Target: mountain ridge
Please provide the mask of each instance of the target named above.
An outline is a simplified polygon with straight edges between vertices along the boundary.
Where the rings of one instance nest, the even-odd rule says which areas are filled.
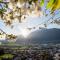
[[[28,39],[30,43],[36,43],[40,44],[41,43],[60,43],[60,29],[52,28],[54,29],[48,29],[38,30],[31,33],[28,37]]]

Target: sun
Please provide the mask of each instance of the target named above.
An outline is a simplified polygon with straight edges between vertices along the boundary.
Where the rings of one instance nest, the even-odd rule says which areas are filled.
[[[22,29],[21,31],[21,35],[22,35],[26,38],[30,33],[31,32],[27,29]]]

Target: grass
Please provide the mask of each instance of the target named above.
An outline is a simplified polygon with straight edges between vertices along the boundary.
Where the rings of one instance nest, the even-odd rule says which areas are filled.
[[[4,54],[0,56],[0,60],[3,58],[13,58],[14,55],[10,54]]]

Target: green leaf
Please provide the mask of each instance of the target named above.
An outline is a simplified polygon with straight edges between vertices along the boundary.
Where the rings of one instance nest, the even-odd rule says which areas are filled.
[[[5,9],[0,9],[0,14],[3,14],[5,11]]]
[[[44,0],[41,0],[40,5],[41,6],[45,5],[44,4]]]
[[[0,10],[0,14],[4,13],[3,12],[1,8]]]
[[[60,8],[60,0],[55,0],[55,3],[51,10],[53,12],[58,9]]]
[[[0,2],[3,2],[3,0],[0,0]]]
[[[6,3],[6,8],[8,8],[8,5]]]
[[[52,9],[52,6],[55,4],[56,0],[50,0],[47,4],[46,8],[48,9]]]

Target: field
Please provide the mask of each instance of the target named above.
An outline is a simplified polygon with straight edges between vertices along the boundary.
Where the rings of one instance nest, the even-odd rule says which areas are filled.
[[[0,45],[0,60],[31,60],[29,59],[34,60],[56,60],[57,57],[57,60],[60,59],[59,56],[60,58],[60,44],[54,44],[56,45],[52,44],[53,45],[47,44],[40,44],[42,45],[37,46],[39,45],[31,45],[27,46],[13,45]]]

